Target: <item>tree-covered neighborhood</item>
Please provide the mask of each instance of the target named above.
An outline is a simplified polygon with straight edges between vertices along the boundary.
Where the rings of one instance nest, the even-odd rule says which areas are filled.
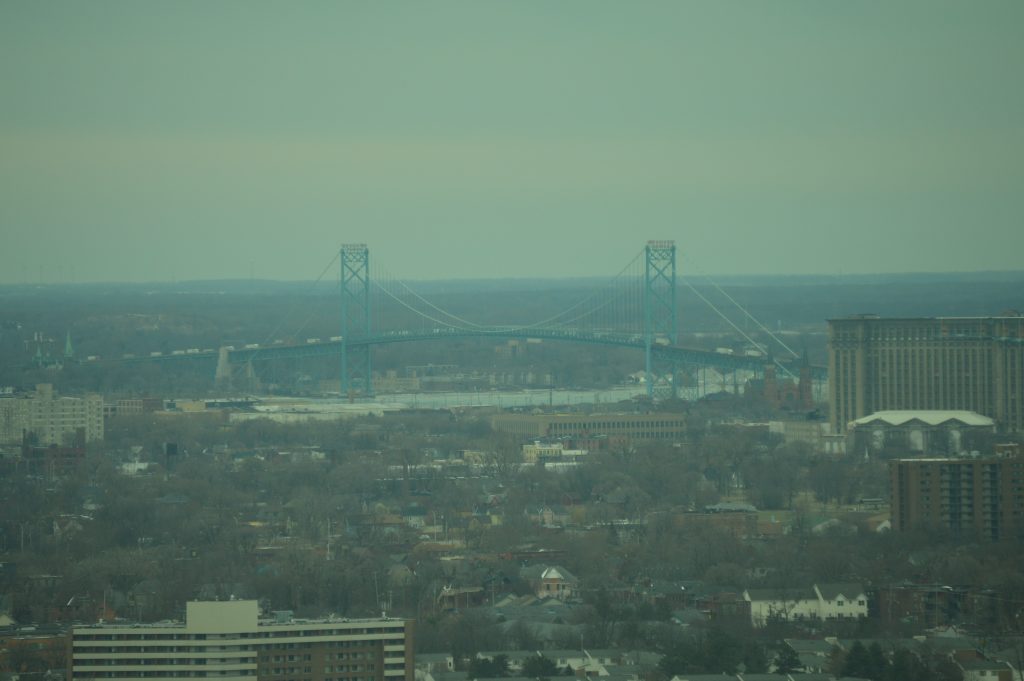
[[[290,611],[297,617],[398,617],[415,621],[416,669],[437,679],[609,675],[653,680],[731,674],[747,679],[769,674],[808,678],[957,679],[1021,668],[1022,548],[1016,536],[992,542],[931,527],[892,532],[888,505],[891,461],[899,451],[830,453],[820,443],[792,436],[814,413],[786,411],[756,396],[723,394],[695,402],[630,402],[518,409],[519,417],[538,419],[567,414],[595,422],[686,423],[672,439],[587,432],[549,440],[547,449],[494,428],[505,409],[486,407],[390,410],[329,420],[238,419],[260,401],[213,400],[171,405],[158,401],[127,414],[108,410],[102,442],[6,450],[3,483],[3,604],[8,622],[3,663],[10,671],[52,670],[68,663],[63,633],[72,622],[154,622],[179,619],[188,600],[255,599],[263,612]],[[973,443],[980,448],[1014,441],[1012,435],[988,434]]]

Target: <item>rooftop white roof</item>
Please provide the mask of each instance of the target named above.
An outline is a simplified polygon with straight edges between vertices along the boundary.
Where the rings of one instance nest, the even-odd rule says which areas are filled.
[[[938,425],[951,420],[956,420],[970,426],[985,426],[990,427],[995,425],[995,420],[972,411],[960,410],[894,410],[892,411],[880,411],[854,420],[851,425],[863,425],[879,421],[895,426],[902,425],[910,421],[917,420],[929,425]]]

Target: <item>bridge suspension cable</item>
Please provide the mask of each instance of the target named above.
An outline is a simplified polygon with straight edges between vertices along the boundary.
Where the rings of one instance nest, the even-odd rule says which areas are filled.
[[[279,323],[269,333],[264,339],[257,350],[253,355],[254,360],[257,355],[258,356],[263,347],[276,338],[298,306],[298,297],[308,297],[315,289],[339,259],[340,255],[340,251],[335,251],[333,258],[329,261],[309,287],[300,294],[300,296],[293,299],[291,304]],[[291,335],[298,336],[301,332],[309,323],[315,315],[315,310],[309,313],[306,318]]]
[[[752,338],[719,309],[706,297],[702,294],[685,278],[681,278],[688,288],[704,302],[736,331],[755,347],[764,352],[768,351],[767,347],[759,343]],[[791,378],[795,379],[796,377],[789,369],[773,356],[771,356],[773,363],[776,365]]]
[[[478,328],[470,328],[451,323],[427,314],[415,308],[385,287],[377,287],[378,291],[412,312],[423,319],[431,321],[445,327],[470,332],[486,332],[491,330],[491,327],[486,327],[470,322],[467,323]],[[462,319],[449,314],[434,305],[430,306],[455,319]]]
[[[603,287],[591,293],[554,315],[529,324],[489,325],[472,321],[440,307],[413,290],[407,283],[391,274],[385,267],[375,266],[376,275],[372,280],[373,290],[378,296],[391,300],[420,319],[451,329],[469,332],[503,334],[541,329],[564,328],[578,321],[589,318],[596,324],[602,324],[604,329],[614,332],[638,333],[642,327],[641,310],[643,290],[642,267],[644,251],[640,251]],[[434,312],[426,312],[406,299],[411,298]],[[382,306],[378,304],[373,306],[378,313]]]
[[[416,292],[403,280],[393,276],[384,268],[377,264],[374,269],[383,270],[385,282],[399,286],[415,299],[426,305],[431,309],[468,327],[473,327],[477,330],[485,330],[491,328],[487,326],[465,319],[439,307]],[[371,281],[381,292],[416,314],[426,319],[442,325],[469,331],[474,329],[460,327],[422,312],[403,300],[386,286],[380,284],[377,278]]]
[[[800,355],[791,348],[755,317],[737,301],[717,284],[709,275],[704,272],[689,259],[687,259],[687,265],[696,270],[703,277],[720,293],[725,297],[743,313],[748,318],[793,356],[798,358]]]
[[[641,272],[639,267],[644,251],[640,250],[611,280],[605,287],[594,292],[553,316],[535,323],[516,327],[517,330],[526,330],[550,324],[611,290],[613,296],[596,307],[570,318],[558,322],[557,326],[564,326],[583,319],[623,298],[627,298],[632,294],[642,292]],[[627,283],[627,288],[616,291],[616,283],[623,278]],[[633,284],[628,283],[632,280]]]

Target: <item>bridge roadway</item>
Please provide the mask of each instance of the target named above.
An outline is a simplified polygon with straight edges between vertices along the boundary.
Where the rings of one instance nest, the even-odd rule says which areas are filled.
[[[471,330],[440,328],[417,331],[391,331],[349,341],[350,348],[363,346],[460,338],[485,337],[503,339],[540,339],[632,348],[643,351],[645,347],[643,336],[609,332],[586,332],[575,330],[512,327],[483,330]],[[673,360],[682,365],[707,367],[726,372],[743,370],[761,373],[767,361],[765,357],[727,354],[708,350],[660,344],[652,345],[652,353],[660,358]],[[228,349],[228,361],[235,365],[276,360],[339,355],[343,340],[318,341],[299,344],[277,344]],[[107,361],[124,362],[159,362],[185,360],[219,360],[219,350],[200,350],[121,358]],[[811,365],[811,373],[814,380],[827,380],[827,368]],[[796,375],[798,366],[790,364],[790,370]]]

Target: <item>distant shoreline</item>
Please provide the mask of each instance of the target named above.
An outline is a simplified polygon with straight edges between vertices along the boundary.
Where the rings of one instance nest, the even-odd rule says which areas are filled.
[[[759,286],[877,285],[890,283],[911,284],[944,283],[1007,283],[1024,282],[1024,270],[997,270],[938,272],[885,273],[705,275],[687,273],[681,269],[677,276],[699,288],[715,284],[738,287]],[[98,291],[109,289],[124,292],[132,289],[157,293],[235,294],[277,292],[304,292],[314,285],[312,281],[253,279],[239,278],[141,282],[119,281],[32,283],[1,283],[0,290],[3,294],[40,290]],[[609,281],[608,277],[522,278],[432,279],[408,279],[427,292],[492,291],[500,290],[515,291],[586,288]],[[335,294],[336,282],[322,281],[310,292],[320,294]]]

